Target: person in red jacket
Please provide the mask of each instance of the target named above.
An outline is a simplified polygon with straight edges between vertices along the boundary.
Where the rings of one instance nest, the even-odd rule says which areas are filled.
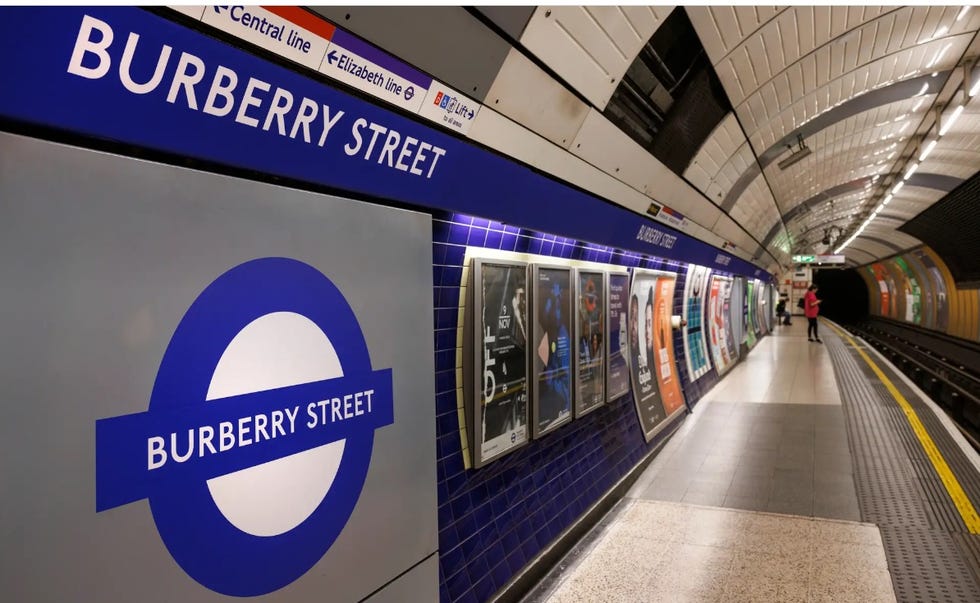
[[[819,305],[822,301],[816,298],[816,292],[818,288],[816,284],[811,284],[804,297],[804,311],[805,315],[808,320],[808,341],[822,342],[818,334],[818,323],[817,318],[819,311]]]

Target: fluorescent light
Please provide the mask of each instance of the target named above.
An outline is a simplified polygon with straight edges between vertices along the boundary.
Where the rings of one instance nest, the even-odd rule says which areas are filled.
[[[874,214],[876,215],[882,211],[884,207],[884,203],[882,203],[874,210]]]
[[[939,135],[942,136],[946,134],[964,110],[964,105],[959,105],[953,112],[950,116],[943,124],[939,132]]]
[[[922,105],[924,103],[926,99],[925,98],[921,98],[911,110],[913,113],[917,112]],[[924,88],[928,86],[928,84],[924,84]]]
[[[959,22],[966,14],[970,9],[972,7],[968,6],[964,6],[959,13],[956,18],[956,21]]]
[[[977,77],[977,81],[975,82],[973,86],[968,93],[968,96],[971,97],[976,96],[979,91],[980,93],[980,77]]]
[[[894,152],[890,153],[886,159],[886,160],[890,160],[894,157],[896,156],[897,152]]]
[[[929,88],[928,82],[925,82],[919,92],[915,95],[913,96],[916,97],[923,95]]]
[[[893,196],[894,195],[890,194],[886,196],[882,202],[881,206],[886,206],[893,198]]]
[[[891,192],[892,196],[893,195],[897,194],[900,189],[904,186],[904,180],[896,183]]]
[[[952,45],[952,43],[947,43],[934,57],[926,67],[927,69],[931,68],[941,60]]]
[[[938,140],[932,140],[925,148],[922,152],[919,157],[920,162],[925,160],[929,155],[937,144]]]
[[[919,162],[915,162],[910,165],[903,178],[904,180],[908,180],[912,174],[916,171],[919,166]]]

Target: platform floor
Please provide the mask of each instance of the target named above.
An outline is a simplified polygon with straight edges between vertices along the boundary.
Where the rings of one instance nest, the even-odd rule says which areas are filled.
[[[524,601],[530,603],[649,601],[980,601],[980,556],[970,557],[980,546],[968,524],[970,518],[915,522],[945,494],[947,517],[954,505],[950,495],[928,485],[930,478],[942,488],[941,471],[926,470],[909,434],[915,431],[881,380],[861,358],[873,353],[865,346],[838,336],[829,324],[821,324],[822,344],[807,342],[805,321],[799,319],[766,338],[704,397],[620,503],[584,538]],[[950,426],[918,401],[918,411],[968,490],[966,497],[980,500],[980,490],[971,490],[974,479],[980,483],[978,456],[949,430]],[[879,357],[873,359],[896,390],[913,399],[915,390]],[[882,484],[877,466],[899,465],[899,478],[922,477],[918,483]],[[906,451],[887,445],[904,437]],[[874,413],[893,418],[892,424],[874,418]]]

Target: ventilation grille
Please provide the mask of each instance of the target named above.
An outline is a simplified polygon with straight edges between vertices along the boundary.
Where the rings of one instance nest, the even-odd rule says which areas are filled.
[[[937,252],[948,266],[959,288],[980,288],[980,235],[980,214],[977,210],[980,205],[980,172],[978,172],[939,201],[898,229],[918,238]]]
[[[682,174],[704,141],[731,109],[730,103],[709,61],[702,45],[684,9],[677,7],[657,30],[632,63],[613,95],[604,112],[608,119],[673,171]]]

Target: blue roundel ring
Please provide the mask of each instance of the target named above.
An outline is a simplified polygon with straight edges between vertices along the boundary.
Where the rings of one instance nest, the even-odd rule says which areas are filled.
[[[206,481],[172,484],[148,495],[155,524],[169,552],[186,573],[211,590],[234,596],[252,596],[269,593],[293,582],[315,565],[333,544],[354,510],[368,471],[373,443],[373,430],[347,439],[337,475],[323,501],[305,521],[282,535],[261,538],[241,531],[224,517],[211,497]],[[179,408],[188,413],[204,406],[214,370],[228,344],[246,326],[262,316],[276,312],[294,312],[311,320],[326,334],[336,350],[345,375],[372,371],[368,349],[355,315],[345,298],[327,277],[309,265],[288,258],[265,258],[249,261],[224,273],[203,291],[183,317],[165,353],[150,397],[149,412]]]

